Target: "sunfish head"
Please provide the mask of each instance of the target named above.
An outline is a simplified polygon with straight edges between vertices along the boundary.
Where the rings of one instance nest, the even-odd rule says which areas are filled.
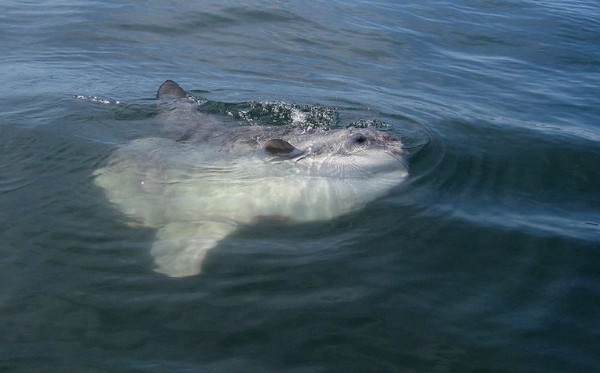
[[[285,140],[270,140],[268,145],[277,145],[278,156],[286,152],[297,165],[299,169],[305,169],[311,176],[349,178],[363,178],[376,177],[384,174],[401,172],[405,176],[407,169],[400,140],[396,137],[380,131],[369,129],[339,129],[295,136],[290,136]]]

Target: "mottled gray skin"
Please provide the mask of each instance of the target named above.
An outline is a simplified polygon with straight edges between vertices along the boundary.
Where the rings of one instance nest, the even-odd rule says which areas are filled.
[[[159,88],[158,95],[165,137],[135,140],[115,151],[106,165],[95,172],[96,184],[103,188],[108,199],[136,224],[157,229],[151,252],[157,266],[156,271],[174,277],[190,276],[200,273],[207,252],[241,225],[268,220],[292,222],[305,222],[331,219],[360,208],[366,203],[384,195],[404,180],[408,174],[400,142],[392,136],[372,129],[350,129],[305,131],[279,127],[226,127],[214,118],[198,111],[196,104],[186,100],[186,94],[175,82],[167,81]]]

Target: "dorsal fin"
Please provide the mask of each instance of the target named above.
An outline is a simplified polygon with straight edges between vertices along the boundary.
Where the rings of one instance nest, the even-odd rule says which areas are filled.
[[[180,98],[185,98],[186,94],[184,90],[175,82],[171,80],[167,80],[163,83],[162,83],[157,92],[157,98],[161,98],[166,95],[175,97]]]

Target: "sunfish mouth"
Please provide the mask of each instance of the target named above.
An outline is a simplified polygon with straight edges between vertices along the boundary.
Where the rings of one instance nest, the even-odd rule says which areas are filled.
[[[397,145],[388,145],[387,150],[391,153],[395,155],[403,155],[404,153],[404,152],[399,144]]]
[[[381,132],[373,132],[372,135],[376,140],[380,141],[385,144],[386,150],[393,154],[398,155],[404,155],[404,152],[402,148],[400,139],[393,135]]]

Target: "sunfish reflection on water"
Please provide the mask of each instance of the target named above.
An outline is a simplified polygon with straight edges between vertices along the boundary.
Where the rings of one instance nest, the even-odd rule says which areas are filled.
[[[220,124],[213,118],[198,111],[196,105],[187,100],[185,91],[175,82],[168,80],[159,87],[157,95],[161,109],[160,117],[166,137],[136,139],[113,152],[105,166],[95,171],[95,183],[103,188],[108,199],[139,225],[158,229],[150,252],[156,263],[156,271],[176,278],[200,274],[207,252],[242,224],[251,224],[267,218],[293,222],[305,222],[331,219],[360,208],[366,203],[384,195],[407,178],[408,171],[400,141],[389,134],[371,129],[341,129],[305,131],[292,128],[259,126],[230,128]]]

